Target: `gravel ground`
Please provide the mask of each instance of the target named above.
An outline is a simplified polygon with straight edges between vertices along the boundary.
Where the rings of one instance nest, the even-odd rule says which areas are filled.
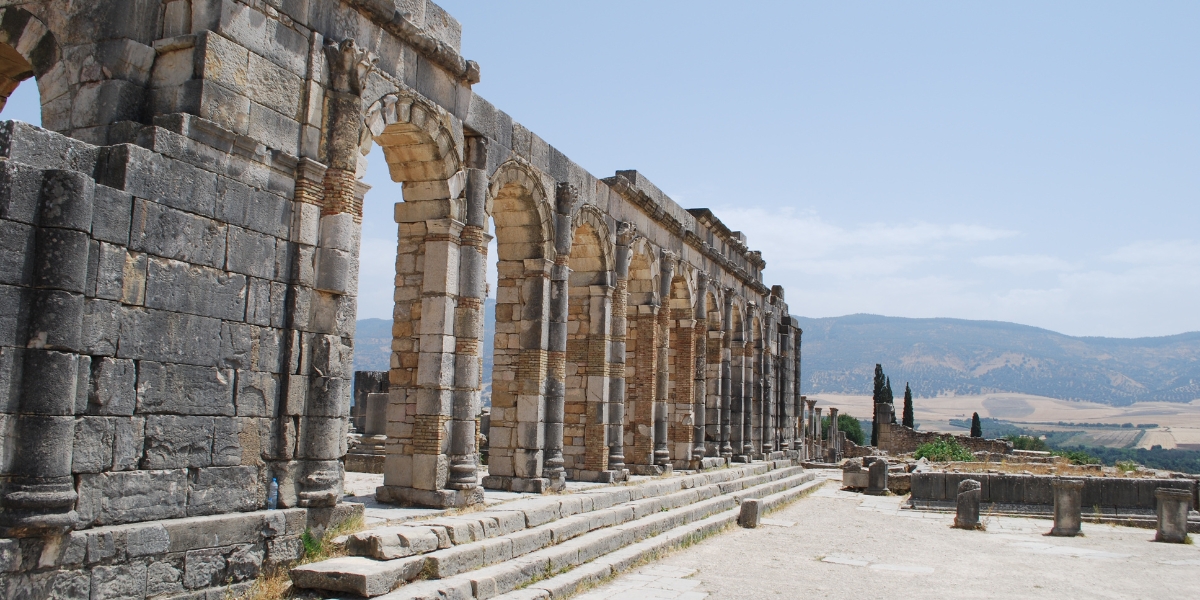
[[[838,490],[838,481],[831,481],[812,495],[768,516],[766,524],[755,530],[732,529],[580,596],[576,600],[614,600],[625,598],[748,598],[1015,598],[1185,598],[1200,594],[1200,546],[1153,543],[1154,530],[1084,524],[1084,537],[1060,538],[1043,536],[1053,525],[1050,520],[1002,517],[985,518],[986,533],[951,529],[952,515],[902,510],[900,497],[871,497]]]

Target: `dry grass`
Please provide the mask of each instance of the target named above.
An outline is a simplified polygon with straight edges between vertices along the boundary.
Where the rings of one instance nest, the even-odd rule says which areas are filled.
[[[293,589],[289,573],[291,569],[297,566],[346,555],[346,547],[333,541],[339,537],[359,532],[366,528],[362,514],[356,516],[328,529],[320,538],[314,537],[309,530],[303,536],[305,549],[304,556],[299,560],[292,563],[271,567],[263,570],[248,592],[236,597],[239,600],[286,600],[301,597],[317,597],[315,596],[297,596]],[[232,600],[236,598],[230,594],[226,598]]]

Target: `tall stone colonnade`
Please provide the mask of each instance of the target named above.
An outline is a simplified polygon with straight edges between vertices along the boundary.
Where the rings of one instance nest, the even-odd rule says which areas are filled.
[[[10,536],[264,509],[268,484],[277,479],[282,507],[333,508],[342,494],[364,202],[393,202],[397,237],[383,501],[441,507],[480,503],[483,488],[538,492],[561,489],[567,480],[616,482],[630,475],[802,454],[799,390],[800,333],[781,288],[764,284],[765,259],[707,209],[683,209],[636,170],[596,177],[472,90],[481,68],[459,54],[462,32],[455,19],[429,0],[316,0],[278,3],[241,0],[51,0],[0,5],[0,105],[18,85],[38,85],[44,129],[9,124],[1,128],[0,219],[6,246],[0,284],[15,318],[0,337],[2,526]],[[480,464],[479,434],[488,264],[498,271],[488,464]],[[369,192],[361,180],[368,169],[385,169],[396,184]],[[367,164],[366,155],[378,145],[387,164]]]

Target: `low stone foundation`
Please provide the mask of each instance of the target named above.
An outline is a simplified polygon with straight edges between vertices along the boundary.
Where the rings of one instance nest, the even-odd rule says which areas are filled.
[[[301,536],[307,528],[318,532],[364,513],[362,504],[343,503],[331,508],[298,508],[182,518],[93,528],[60,536],[0,540],[0,590],[5,598],[184,598],[236,596],[247,591],[264,568],[290,563],[304,556]]]

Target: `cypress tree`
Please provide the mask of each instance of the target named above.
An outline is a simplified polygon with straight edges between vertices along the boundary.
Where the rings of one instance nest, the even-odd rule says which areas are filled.
[[[983,437],[981,423],[980,418],[977,412],[973,413],[971,428],[970,433],[970,437],[974,437],[979,438]]]
[[[906,381],[903,410],[902,422],[903,426],[910,428],[915,428],[912,393],[908,383]]]

